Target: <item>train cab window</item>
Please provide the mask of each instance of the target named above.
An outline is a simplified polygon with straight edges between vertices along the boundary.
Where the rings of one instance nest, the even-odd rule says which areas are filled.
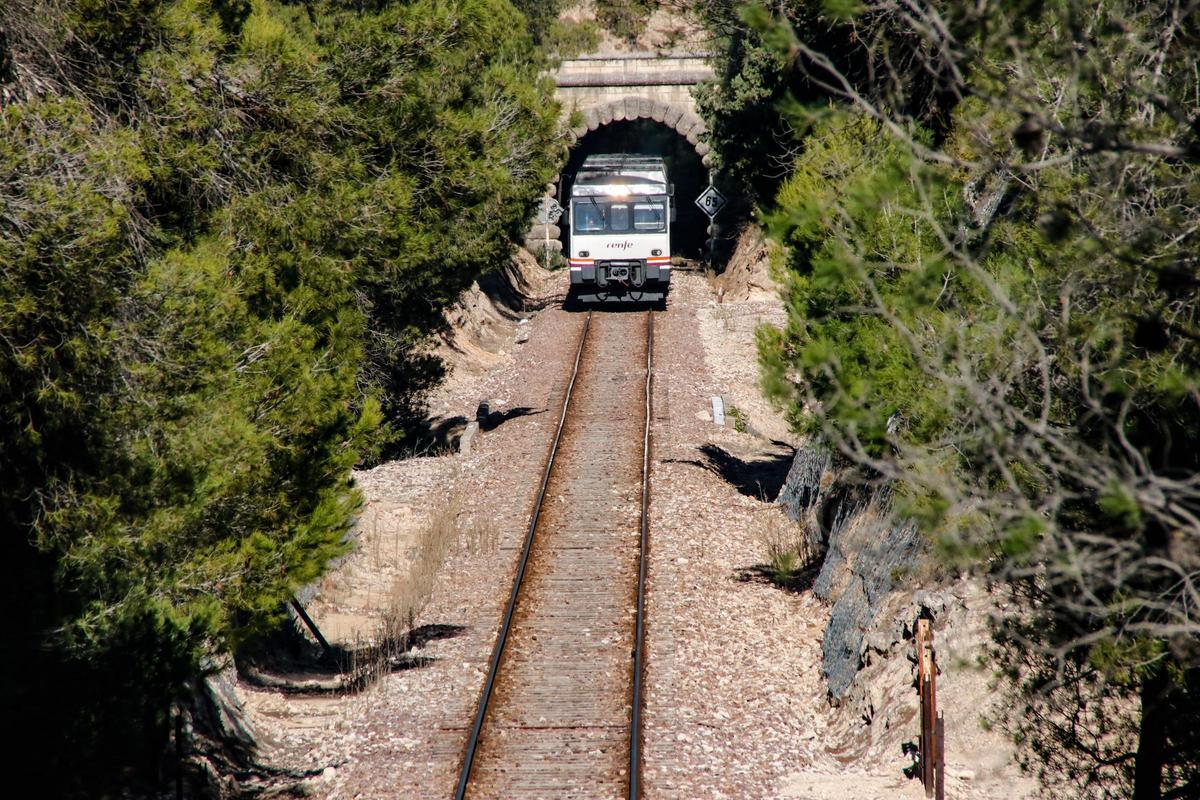
[[[651,199],[616,202],[583,198],[572,203],[573,229],[575,233],[623,233],[627,232],[642,233],[658,233],[667,231],[667,204],[665,199]]]
[[[609,226],[610,230],[615,231],[626,231],[630,229],[630,208],[628,204],[614,204],[610,205]]]
[[[641,232],[659,232],[665,230],[665,204],[661,202],[635,203],[633,210],[634,230]]]
[[[607,226],[604,211],[604,206],[600,204],[588,203],[578,203],[573,206],[574,222],[574,231],[579,232],[593,232],[605,230]]]

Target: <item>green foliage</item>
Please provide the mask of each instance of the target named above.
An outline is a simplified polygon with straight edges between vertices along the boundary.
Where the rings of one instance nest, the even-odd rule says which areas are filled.
[[[1044,521],[1036,517],[1027,517],[1010,522],[1004,531],[999,543],[1000,550],[1006,558],[1017,561],[1028,560],[1036,551],[1039,540],[1046,530],[1046,525]]]
[[[915,162],[870,119],[835,115],[814,130],[777,198],[778,209],[765,217],[770,231],[790,252],[787,275],[789,323],[785,336],[760,341],[765,374],[785,374],[791,365],[800,365],[825,404],[826,413],[851,426],[870,451],[878,453],[887,447],[889,420],[898,415],[912,436],[934,438],[946,423],[947,387],[929,381],[919,368],[910,343],[911,330],[919,326],[949,332],[956,328],[957,318],[936,304],[945,269],[939,258],[936,231],[908,210],[917,206],[917,191],[943,192],[938,176]],[[888,315],[865,317],[846,310],[874,303],[877,291]],[[770,383],[771,396],[784,403],[795,387],[783,380]],[[960,274],[946,277],[969,291],[971,278]],[[983,343],[989,328],[979,323],[971,339]],[[820,420],[795,417],[798,424],[809,428]],[[947,198],[946,211],[953,211],[954,203]]]
[[[54,793],[100,796],[151,768],[168,703],[207,664],[274,623],[285,601],[339,553],[360,499],[348,475],[402,433],[441,371],[426,345],[444,322],[440,311],[478,276],[504,262],[557,158],[556,110],[523,17],[505,0],[290,4],[271,0],[74,0],[64,3],[19,0],[0,9],[0,27],[61,52],[24,65],[0,114],[0,508],[6,534],[3,552],[15,573],[4,598],[30,613],[16,627],[4,703],[46,735],[32,737]]]
[[[776,585],[782,587],[788,587],[794,582],[801,569],[801,563],[799,554],[793,551],[780,551],[770,554],[767,567],[769,579]]]
[[[1198,331],[1196,131],[1183,110],[1196,92],[1196,73],[1182,68],[1199,42],[1194,24],[1178,24],[1168,3],[1022,4],[1004,8],[935,4],[940,33],[883,3],[837,4],[799,2],[744,13],[745,28],[728,27],[730,68],[704,102],[722,162],[759,192],[761,218],[780,247],[774,267],[784,287],[788,323],[757,334],[765,388],[800,431],[818,432],[871,471],[894,479],[898,511],[918,521],[941,557],[985,573],[1010,591],[1019,610],[996,629],[995,661],[1012,681],[1024,712],[1008,719],[1034,770],[1087,796],[1191,796],[1198,784],[1196,696],[1200,686],[1200,624],[1189,595],[1197,582],[1200,504],[1190,487],[1200,469],[1200,338]],[[784,64],[743,91],[738,68],[770,54]],[[776,156],[786,158],[778,188],[750,173]],[[853,16],[858,44],[842,47],[846,16]]]
[[[1098,497],[1098,507],[1104,514],[1118,522],[1126,528],[1132,530],[1140,529],[1142,522],[1141,510],[1136,499],[1130,494],[1126,487],[1114,484]]]
[[[600,28],[594,20],[565,21],[559,18],[551,21],[542,43],[550,53],[560,58],[570,58],[594,51],[598,48],[601,38]]]
[[[735,198],[745,202],[729,210],[747,217],[757,205],[768,206],[789,172],[810,127],[828,112],[827,101],[842,86],[852,86],[864,102],[892,103],[907,119],[919,118],[931,133],[940,136],[955,98],[930,78],[944,68],[936,59],[937,50],[905,28],[902,15],[879,10],[881,4],[851,0],[790,0],[769,4],[756,0],[700,0],[694,10],[723,45],[717,57],[717,79],[698,93],[698,106],[708,125],[708,138],[725,182]]]
[[[727,46],[717,57],[718,81],[698,87],[696,94],[698,110],[707,121],[713,156],[720,168],[721,178],[734,202],[752,205],[755,200],[768,198],[778,185],[778,170],[762,168],[764,164],[778,164],[783,150],[793,139],[785,121],[780,118],[776,106],[787,95],[789,67],[787,54],[762,42],[761,26],[747,26],[742,23],[741,15],[771,19],[762,6],[747,7],[744,11],[725,3],[709,2],[697,6],[711,30],[726,38]]]
[[[544,45],[553,26],[558,19],[566,4],[565,0],[513,0],[512,4],[522,15],[525,19],[530,33],[535,43]]]
[[[733,419],[735,432],[744,433],[747,429],[747,419],[745,413],[735,406],[730,405],[727,410],[728,415]]]
[[[866,9],[864,5],[856,0],[824,0],[823,5],[824,12],[832,19],[838,21],[851,21],[863,13]]]
[[[650,17],[658,6],[658,0],[596,0],[595,9],[597,21],[606,29],[619,38],[632,42],[642,33]]]

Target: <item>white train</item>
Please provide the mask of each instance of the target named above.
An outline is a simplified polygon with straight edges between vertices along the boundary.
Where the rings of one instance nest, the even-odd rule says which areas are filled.
[[[673,188],[668,180],[665,162],[661,157],[634,155],[613,154],[588,156],[578,171],[571,189],[568,252],[572,296],[581,302],[660,301],[666,298],[670,280],[670,228],[675,216]]]

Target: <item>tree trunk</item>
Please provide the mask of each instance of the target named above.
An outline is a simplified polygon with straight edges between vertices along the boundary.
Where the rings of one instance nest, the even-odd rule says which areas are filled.
[[[1142,709],[1135,767],[1133,800],[1160,800],[1163,767],[1166,753],[1167,723],[1166,704],[1168,687],[1166,664],[1161,660],[1144,679],[1141,689],[1141,699]]]

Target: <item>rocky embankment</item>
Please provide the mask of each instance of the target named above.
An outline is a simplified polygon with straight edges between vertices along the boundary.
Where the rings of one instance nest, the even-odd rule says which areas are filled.
[[[837,460],[829,448],[818,442],[798,448],[778,500],[781,509],[814,538],[818,557],[811,593],[829,606],[822,638],[820,668],[831,707],[827,746],[830,753],[870,771],[901,763],[905,743],[916,741],[918,704],[913,682],[913,639],[918,619],[932,621],[940,666],[939,705],[947,720],[947,774],[952,796],[985,797],[1005,785],[1010,797],[1026,797],[1035,792],[1033,782],[1020,776],[1012,762],[1013,744],[985,728],[1003,709],[1002,700],[981,663],[988,642],[987,621],[997,602],[978,582],[946,575],[937,566],[914,522],[897,516],[892,507],[890,487],[883,483],[861,485],[861,473],[838,473]],[[824,788],[836,791],[836,782]]]
[[[826,446],[816,442],[798,450],[778,501],[790,518],[814,532],[824,556],[812,590],[817,597],[831,605],[830,619],[823,640],[822,668],[831,698],[839,701],[847,692],[862,663],[866,637],[890,599],[904,587],[904,577],[914,574],[923,560],[920,536],[914,522],[897,518],[891,511],[891,492],[887,486],[860,487],[839,485],[834,473],[832,454]],[[912,635],[907,624],[897,635]],[[917,613],[930,616],[929,608]]]

